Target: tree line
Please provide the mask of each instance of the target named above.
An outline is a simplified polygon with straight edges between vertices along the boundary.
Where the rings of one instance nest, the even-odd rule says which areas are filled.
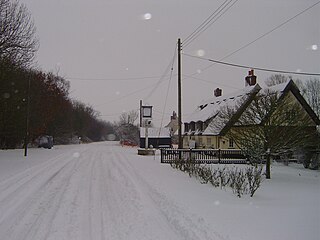
[[[30,143],[38,137],[42,135],[52,135],[57,143],[69,143],[72,139],[80,137],[84,141],[96,141],[105,140],[111,134],[115,134],[114,128],[114,124],[100,120],[99,113],[90,106],[79,101],[73,100],[69,97],[70,84],[65,78],[51,72],[46,72],[32,67],[36,52],[39,46],[36,34],[36,29],[30,14],[25,5],[15,0],[0,0],[0,148],[4,149],[11,148],[15,148],[23,145],[28,131]]]

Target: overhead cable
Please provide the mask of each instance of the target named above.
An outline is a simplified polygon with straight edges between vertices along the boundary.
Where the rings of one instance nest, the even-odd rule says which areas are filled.
[[[127,81],[138,80],[153,79],[157,79],[161,76],[140,76],[142,77],[137,77],[119,78],[89,78],[71,77],[67,77],[64,79],[71,80],[90,81]]]
[[[283,22],[265,33],[260,36],[252,41],[244,45],[236,50],[225,56],[219,59],[219,61],[221,61],[233,55],[246,48],[254,43],[270,34],[278,29],[282,27],[299,16],[308,11],[320,3],[320,1],[318,1],[300,12],[292,17]],[[216,64],[217,63],[214,63],[200,70],[203,71],[204,71],[210,68]],[[195,75],[198,73],[195,73],[191,75]]]
[[[196,77],[189,75],[184,74],[182,75],[186,78],[190,78],[200,81],[205,82],[210,84],[215,83],[220,85],[224,87],[236,89],[238,90],[242,88],[237,87],[233,85],[230,85],[218,82],[206,80]]]
[[[173,69],[173,65],[175,61],[177,52],[177,44],[176,44],[174,49],[174,53],[172,58],[168,65],[163,74],[157,82],[153,89],[150,92],[144,99],[145,100],[149,99],[159,86],[164,80],[169,80],[164,78],[168,75],[169,71],[170,72],[169,77],[170,75],[170,82],[171,80]]]
[[[208,61],[213,62],[217,64],[221,64],[226,65],[233,67],[241,68],[252,69],[268,72],[282,73],[285,74],[301,75],[312,76],[320,76],[320,73],[315,73],[301,72],[297,72],[281,70],[271,69],[258,67],[243,65],[231,63],[221,61],[205,58],[192,55],[183,53],[185,54],[182,54],[189,57],[197,58],[199,59]]]
[[[220,8],[221,8],[229,1],[231,0],[225,0],[225,2],[224,2],[206,19],[190,34],[182,41],[185,42],[186,42],[195,35],[196,35],[198,31],[210,21],[211,21],[213,17],[215,17]]]
[[[140,89],[138,89],[127,94],[123,96],[117,98],[113,100],[110,100],[110,101],[99,104],[96,104],[95,107],[108,104],[118,101],[119,101],[128,97],[137,93],[145,90],[155,85],[156,84],[152,84],[147,86],[146,86]]]
[[[222,60],[231,56],[247,47],[261,39],[273,32],[285,25],[294,19],[306,12],[314,7],[318,4],[320,3],[320,0],[309,7],[300,12],[292,17],[283,22],[272,29],[268,31],[252,41],[244,45],[238,49],[229,54],[221,59]]]
[[[175,50],[172,62],[171,68],[170,77],[167,89],[166,96],[164,104],[162,117],[161,119],[160,130],[161,130],[163,126],[163,122],[166,108],[167,104],[167,102],[169,94],[170,87],[173,73],[174,66],[177,50],[176,52],[176,48]],[[160,137],[160,133],[159,131],[159,136],[157,137]]]
[[[226,0],[223,4],[219,6],[219,8],[212,13],[203,23],[187,37],[182,41],[182,47],[184,48],[188,46],[192,42],[196,39],[213,24],[227,12],[238,0]]]

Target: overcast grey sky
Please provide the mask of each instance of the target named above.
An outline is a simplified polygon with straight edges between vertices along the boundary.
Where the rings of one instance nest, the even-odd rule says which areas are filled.
[[[91,105],[101,113],[101,118],[108,121],[117,120],[121,112],[139,108],[139,100],[154,106],[154,122],[159,125],[164,110],[164,123],[168,123],[171,112],[177,109],[177,62],[174,63],[171,82],[166,70],[172,60],[176,43],[178,38],[184,39],[190,34],[226,0],[19,0],[27,5],[34,19],[40,41],[40,48],[37,55],[38,66],[45,71],[56,71],[71,82],[71,97]],[[318,2],[317,0],[234,0],[235,4],[220,18],[193,41],[183,49],[183,53],[219,60],[266,33],[310,6]],[[256,42],[227,58],[223,61],[245,65],[291,71],[320,72],[320,3],[312,8]],[[244,87],[244,79],[249,69],[232,68],[228,66],[219,65],[182,55],[183,89],[183,114],[191,113],[200,101],[211,96],[214,88],[221,87],[226,94]],[[256,71],[260,85],[271,73]],[[293,76],[295,78],[308,79],[311,77]],[[168,96],[166,108],[164,109],[167,92]],[[166,76],[161,78],[166,72]]]

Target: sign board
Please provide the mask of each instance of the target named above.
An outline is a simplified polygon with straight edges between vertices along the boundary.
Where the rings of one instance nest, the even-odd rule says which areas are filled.
[[[152,106],[142,106],[142,117],[145,118],[152,118]]]

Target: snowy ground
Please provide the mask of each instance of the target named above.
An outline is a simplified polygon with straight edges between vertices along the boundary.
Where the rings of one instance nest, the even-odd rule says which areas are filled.
[[[266,239],[271,240],[320,239],[320,172],[307,170],[297,164],[288,166],[274,165],[272,169],[272,179],[264,182],[253,198],[246,196],[240,199],[227,190],[214,189],[209,185],[202,185],[195,179],[166,165],[160,165],[159,156],[138,156],[136,148],[122,147],[112,141],[85,145],[57,146],[53,150],[37,149],[30,149],[28,158],[23,158],[23,150],[0,151],[0,239],[9,240],[48,240],[52,239],[63,240],[83,240],[122,239],[127,240],[162,239],[166,240],[211,239],[249,240]]]

